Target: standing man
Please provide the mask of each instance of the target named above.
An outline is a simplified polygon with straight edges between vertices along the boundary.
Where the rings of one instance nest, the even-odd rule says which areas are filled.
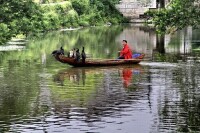
[[[120,57],[117,59],[131,59],[132,57],[132,52],[130,48],[127,43],[127,40],[123,40],[122,42],[123,46],[123,48],[120,52]]]

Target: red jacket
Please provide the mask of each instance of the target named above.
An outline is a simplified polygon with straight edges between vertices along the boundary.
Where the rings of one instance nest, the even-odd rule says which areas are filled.
[[[122,50],[121,49],[120,56],[122,56],[126,59],[131,59],[132,57],[132,52],[127,43]]]

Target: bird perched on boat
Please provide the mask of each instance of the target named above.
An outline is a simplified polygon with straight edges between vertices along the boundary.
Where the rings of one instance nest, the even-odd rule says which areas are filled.
[[[52,53],[52,55],[56,55],[58,51],[59,50],[54,50]]]
[[[63,55],[64,55],[64,50],[62,46],[60,48],[60,54]]]
[[[64,50],[62,46],[61,45],[60,50],[54,50],[52,53],[52,55],[64,55]]]
[[[76,50],[76,58],[75,56],[76,61],[79,61],[80,59],[80,53],[78,47]]]
[[[72,58],[76,58],[76,49],[74,47],[73,51]]]
[[[81,55],[82,59],[82,62],[85,63],[86,55],[84,49],[84,47],[82,47],[82,51]]]

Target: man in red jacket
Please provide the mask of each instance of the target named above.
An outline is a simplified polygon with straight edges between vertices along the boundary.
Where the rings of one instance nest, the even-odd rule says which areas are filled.
[[[127,40],[123,40],[122,42],[123,46],[123,48],[120,52],[120,57],[117,59],[131,59],[132,57],[132,52],[127,43]]]

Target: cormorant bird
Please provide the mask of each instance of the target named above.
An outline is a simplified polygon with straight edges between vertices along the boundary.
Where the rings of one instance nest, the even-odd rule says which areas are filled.
[[[62,46],[60,48],[60,54],[64,55],[64,50]]]
[[[80,59],[80,53],[78,48],[77,47],[76,54],[76,58],[75,56],[76,61],[79,61]]]
[[[52,53],[52,55],[57,55],[55,54],[59,55],[62,54],[60,55],[64,55],[64,49],[62,47],[61,45],[60,50],[54,50]]]
[[[58,51],[59,50],[54,50],[52,53],[52,55],[56,55]]]
[[[82,59],[82,62],[85,63],[86,55],[84,49],[84,47],[82,47],[82,51],[81,55]]]

